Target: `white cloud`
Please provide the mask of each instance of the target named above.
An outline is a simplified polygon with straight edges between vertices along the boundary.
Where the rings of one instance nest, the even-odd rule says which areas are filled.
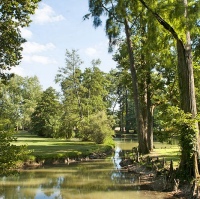
[[[51,43],[49,43],[45,44],[45,45],[34,42],[27,42],[23,44],[23,52],[24,54],[39,53],[41,52],[55,49],[55,45]]]
[[[25,76],[24,71],[25,70],[21,67],[17,66],[18,67],[12,67],[10,71],[12,73],[16,74],[20,76]]]
[[[41,7],[37,9],[34,16],[32,17],[33,21],[34,22],[38,24],[42,24],[46,23],[53,22],[63,21],[65,19],[64,16],[60,15],[57,15],[53,9],[53,8],[48,5],[44,3],[41,3],[40,6]]]
[[[24,55],[23,57],[23,61],[31,63],[33,62],[40,63],[45,65],[50,64],[55,64],[57,63],[56,60],[55,60],[51,58],[46,56],[34,55]]]
[[[26,62],[31,63],[33,62],[43,64],[45,65],[50,64],[57,64],[56,60],[51,58],[51,57],[40,55],[38,55],[42,52],[48,51],[52,50],[56,48],[54,44],[50,43],[45,44],[41,44],[34,42],[27,42],[23,44],[23,61]]]
[[[20,31],[21,29],[21,34],[23,38],[28,39],[30,39],[32,36],[32,32],[29,30],[25,28],[21,28]]]
[[[104,50],[108,48],[108,45],[107,40],[103,42],[100,42],[97,44],[91,47],[86,48],[84,51],[84,53],[88,56],[92,58],[98,58],[102,56],[102,52],[103,53],[106,51]]]
[[[86,49],[85,52],[88,56],[92,57],[96,55],[97,53],[97,49],[90,47]]]

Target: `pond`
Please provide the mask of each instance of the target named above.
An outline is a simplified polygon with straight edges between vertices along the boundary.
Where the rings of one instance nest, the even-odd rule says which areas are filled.
[[[161,199],[167,198],[167,193],[159,193],[154,191],[142,190],[134,174],[128,173],[124,171],[120,171],[120,166],[119,164],[120,160],[119,151],[124,150],[130,150],[137,143],[133,142],[116,141],[116,151],[113,156],[104,160],[99,160],[72,164],[60,166],[46,167],[22,171],[19,175],[16,176],[0,178],[0,199],[106,199],[140,199],[138,198],[147,199]]]

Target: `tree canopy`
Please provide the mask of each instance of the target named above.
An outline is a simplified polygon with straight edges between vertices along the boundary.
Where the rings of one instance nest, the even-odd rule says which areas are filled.
[[[8,79],[11,75],[11,74],[7,72],[13,67],[14,67],[19,64],[21,59],[22,59],[22,44],[26,41],[21,35],[21,28],[26,27],[30,24],[31,21],[30,16],[34,13],[36,8],[37,8],[39,0],[29,0],[23,1],[19,0],[5,1],[1,0],[3,1],[0,1],[0,77],[4,79]]]
[[[19,64],[22,57],[22,44],[26,41],[21,35],[21,28],[28,26],[31,22],[30,17],[35,11],[38,5],[39,0],[29,0],[23,1],[19,0],[5,1],[1,0],[0,3],[0,107],[1,111],[0,116],[0,166],[0,174],[4,175],[11,171],[15,167],[17,162],[25,152],[24,148],[15,146],[10,143],[14,141],[13,134],[13,129],[15,128],[15,124],[19,122],[21,114],[20,113],[20,104],[22,101],[20,91],[21,93],[21,88],[15,83],[11,86],[9,92],[4,84],[6,79],[7,82],[13,75],[9,71],[14,67]],[[13,128],[7,128],[9,124]]]
[[[124,68],[128,63],[131,76],[137,127],[139,144],[138,148],[141,153],[148,153],[152,150],[153,130],[152,132],[153,111],[157,103],[165,104],[165,107],[174,105],[178,107],[187,115],[185,118],[191,119],[196,117],[196,104],[194,82],[193,69],[192,50],[196,48],[199,38],[199,12],[195,12],[199,9],[199,1],[164,1],[154,2],[156,1],[147,2],[143,0],[133,1],[120,0],[118,1],[93,0],[89,2],[89,9],[90,13],[85,15],[84,20],[92,16],[94,28],[102,24],[101,16],[106,16],[106,21],[105,30],[110,42],[108,47],[109,51],[116,44],[121,47],[123,42],[126,48],[121,48],[120,55],[116,57],[119,64]],[[182,151],[180,170],[184,171],[187,170],[193,171],[188,175],[198,176],[197,158],[193,161],[193,157],[197,157],[199,153],[199,148],[198,144],[199,134],[198,123],[193,120],[194,124],[190,124],[186,121],[182,123],[180,134],[180,144]],[[186,131],[191,135],[190,142],[194,146],[191,148],[185,147],[181,144],[188,142],[185,132],[187,128],[191,130]],[[155,95],[157,89],[161,89],[161,85],[166,92],[161,91],[160,95]],[[178,92],[177,98],[172,97],[172,92],[175,88]],[[155,79],[159,80],[159,84],[155,84]],[[172,68],[173,64],[177,65],[176,69]],[[125,64],[125,56],[128,61]],[[156,25],[157,21],[161,26]],[[189,159],[190,164],[186,163]],[[192,115],[188,117],[188,113]],[[192,45],[193,42],[197,44]],[[164,63],[162,60],[164,56]],[[171,73],[172,77],[168,74]]]

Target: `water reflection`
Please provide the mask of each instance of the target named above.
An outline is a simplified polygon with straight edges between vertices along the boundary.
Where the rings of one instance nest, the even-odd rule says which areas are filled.
[[[120,153],[122,149],[118,146],[116,146],[114,155],[112,159],[113,159],[114,166],[117,170],[121,168],[120,164],[121,160],[121,158],[119,154]]]
[[[92,162],[86,162],[79,164],[73,164],[56,167],[49,167],[23,171],[20,175],[13,177],[5,177],[0,180],[0,199],[71,199],[69,198],[78,199],[106,199],[118,199],[143,198],[154,199],[158,198],[160,199],[165,198],[164,194],[146,191],[141,191],[135,176],[125,171],[121,171],[119,163],[121,161],[120,152],[122,149],[121,145],[125,143],[118,142],[114,156],[111,158],[104,160]],[[129,149],[133,147],[134,143],[128,143],[132,146]]]

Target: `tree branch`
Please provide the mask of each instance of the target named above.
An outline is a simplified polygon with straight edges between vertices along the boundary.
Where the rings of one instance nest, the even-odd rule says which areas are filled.
[[[155,17],[160,24],[167,30],[171,33],[176,40],[180,40],[176,32],[171,25],[164,20],[160,15],[152,10],[144,1],[145,0],[139,0],[146,9],[147,7],[147,11],[148,9]]]

